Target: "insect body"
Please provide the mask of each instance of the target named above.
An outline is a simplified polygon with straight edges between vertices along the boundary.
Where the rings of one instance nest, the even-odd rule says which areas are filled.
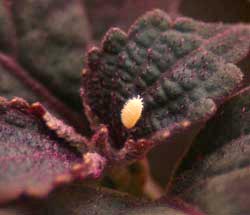
[[[126,103],[125,103],[122,110],[121,111],[121,120],[123,125],[128,129],[133,128],[136,124],[140,118],[142,113],[143,107],[143,99],[139,96],[129,99]]]

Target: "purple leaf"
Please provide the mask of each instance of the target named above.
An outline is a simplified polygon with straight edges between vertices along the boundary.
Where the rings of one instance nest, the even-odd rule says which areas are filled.
[[[77,135],[73,129],[65,125],[51,115],[38,103],[30,105],[23,100],[16,98],[11,101],[1,98],[0,103],[0,187],[0,191],[1,195],[0,202],[4,202],[24,194],[35,196],[45,196],[54,186],[71,181],[76,178],[98,177],[102,171],[105,163],[105,159],[95,152],[88,152],[86,146],[87,140],[79,135]],[[77,146],[82,148],[81,153],[71,146]]]

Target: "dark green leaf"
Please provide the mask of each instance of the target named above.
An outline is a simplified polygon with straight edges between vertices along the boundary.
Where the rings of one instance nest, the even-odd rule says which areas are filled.
[[[249,187],[250,146],[250,117],[249,113],[250,101],[250,90],[247,88],[237,94],[230,100],[223,105],[215,116],[208,124],[204,130],[200,134],[196,140],[186,158],[181,165],[173,183],[173,192],[177,193],[186,200],[201,207],[207,214],[216,215],[229,214],[227,215],[242,214],[249,214],[250,212],[248,193],[250,186]]]
[[[119,29],[113,28],[105,35],[101,49],[93,47],[88,53],[88,69],[84,71],[83,98],[85,105],[90,107],[101,123],[108,125],[110,129],[110,134],[114,145],[121,147],[128,138],[136,139],[150,137],[155,143],[163,142],[179,130],[185,129],[199,121],[206,121],[215,111],[217,107],[235,88],[241,81],[242,75],[239,69],[231,63],[237,61],[245,56],[249,48],[249,43],[243,43],[244,39],[250,35],[250,26],[236,25],[208,24],[194,21],[183,17],[173,21],[163,11],[156,10],[148,13],[135,22],[129,31],[128,35]],[[120,118],[122,108],[128,99],[138,95],[142,96],[144,103],[144,110],[141,118],[134,129],[128,130],[123,127]]]
[[[80,72],[83,66],[83,59],[86,43],[90,40],[85,17],[80,4],[79,1],[74,1],[70,2],[66,1],[56,1],[46,0],[32,1],[26,0],[21,2],[17,1],[12,1],[12,14],[14,18],[14,24],[16,29],[20,62],[30,73],[34,77],[39,80],[49,88],[53,93],[55,95],[59,96],[65,103],[74,108],[80,109],[79,95],[80,77]]]
[[[238,93],[231,99],[227,102],[219,109],[217,114],[208,122],[204,130],[198,135],[191,148],[189,153],[183,161],[179,169],[179,174],[186,170],[190,169],[194,165],[212,153],[219,149],[224,145],[233,140],[250,133],[250,116],[249,112],[250,108],[250,89],[246,88]]]
[[[237,214],[246,215],[250,213],[249,200],[249,192],[250,186],[249,182],[250,176],[249,172],[250,162],[249,158],[250,156],[250,136],[246,135],[239,138],[226,145],[201,163],[198,168],[195,168],[184,177],[181,183],[176,185],[176,187],[181,187],[184,182],[189,187],[181,193],[180,196],[181,197],[189,202],[198,206],[209,215],[232,215]]]

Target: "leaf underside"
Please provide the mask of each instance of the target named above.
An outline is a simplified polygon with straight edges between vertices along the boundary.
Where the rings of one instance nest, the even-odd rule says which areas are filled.
[[[136,139],[157,134],[157,139],[161,139],[167,136],[169,130],[171,133],[180,127],[186,127],[196,121],[205,120],[213,114],[216,108],[216,104],[220,104],[229,95],[242,79],[242,75],[240,71],[233,63],[237,62],[245,56],[249,49],[249,43],[244,43],[244,39],[250,35],[250,27],[243,25],[236,25],[208,24],[199,22],[186,18],[179,18],[173,21],[163,11],[155,10],[139,18],[130,29],[128,35],[119,29],[113,28],[105,35],[101,49],[93,47],[88,54],[88,68],[83,74],[83,102],[88,104],[95,115],[99,118],[100,122],[109,126],[111,135],[116,146],[121,146],[128,137]],[[134,129],[126,130],[121,123],[120,116],[120,111],[127,100],[139,94],[143,99],[144,107],[142,116]]]

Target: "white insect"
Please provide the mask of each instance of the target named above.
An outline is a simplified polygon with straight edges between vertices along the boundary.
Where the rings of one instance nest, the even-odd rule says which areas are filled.
[[[129,99],[126,103],[125,103],[121,111],[121,120],[123,125],[128,129],[130,129],[134,127],[140,118],[142,114],[143,106],[143,99],[139,96]]]

